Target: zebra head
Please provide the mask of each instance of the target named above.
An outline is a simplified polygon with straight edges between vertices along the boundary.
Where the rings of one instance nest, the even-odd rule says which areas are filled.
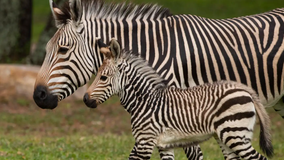
[[[46,49],[46,54],[45,59],[36,79],[33,98],[38,106],[44,109],[52,109],[56,107],[58,102],[75,92],[77,88],[87,83],[90,79],[94,69],[93,70],[94,60],[93,51],[96,47],[90,47],[86,41],[85,28],[83,23],[79,18],[83,16],[78,8],[82,8],[80,0],[70,0],[61,10],[56,6],[52,0],[50,0],[50,5],[55,21],[56,26],[58,29],[57,31],[47,44]]]
[[[105,101],[113,95],[118,93],[120,91],[121,87],[122,78],[120,70],[122,65],[121,59],[119,59],[121,51],[119,43],[116,40],[112,39],[109,47],[101,47],[103,43],[101,42],[98,43],[100,47],[100,52],[104,55],[104,59],[103,63],[99,69],[95,79],[87,91],[83,98],[86,105],[91,108],[96,108],[97,106]]]

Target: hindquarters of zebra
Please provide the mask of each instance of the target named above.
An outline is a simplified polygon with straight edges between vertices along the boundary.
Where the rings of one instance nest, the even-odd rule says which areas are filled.
[[[231,82],[227,84],[234,86],[226,91],[222,101],[219,105],[218,109],[216,113],[216,120],[214,123],[214,127],[216,131],[218,139],[216,139],[222,149],[225,159],[239,159],[236,157],[240,157],[244,159],[267,159],[255,150],[252,146],[251,141],[253,133],[253,130],[256,119],[256,113],[259,117],[260,129],[260,133],[259,142],[261,150],[269,157],[273,157],[273,147],[271,142],[270,127],[270,120],[268,115],[264,107],[261,103],[255,91],[249,87],[239,83]]]

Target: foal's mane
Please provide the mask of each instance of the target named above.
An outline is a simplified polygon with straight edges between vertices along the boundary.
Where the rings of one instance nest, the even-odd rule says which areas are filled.
[[[168,9],[155,4],[145,4],[139,5],[131,3],[106,3],[102,0],[81,0],[77,2],[74,8],[70,8],[69,3],[67,2],[63,5],[61,9],[64,14],[62,15],[58,15],[58,20],[66,24],[67,20],[71,20],[79,21],[85,19],[131,19],[135,18],[151,20],[154,19],[161,19],[172,15]],[[72,12],[75,13],[75,17],[71,15]]]
[[[121,53],[120,57],[118,58],[120,62],[120,63],[124,63],[123,59],[124,60],[131,66],[135,67],[137,72],[137,74],[141,74],[138,76],[144,76],[149,78],[153,81],[150,83],[155,84],[156,88],[164,88],[166,85],[166,81],[153,69],[145,58],[146,57],[140,57],[142,56],[138,53],[131,51],[122,50]]]

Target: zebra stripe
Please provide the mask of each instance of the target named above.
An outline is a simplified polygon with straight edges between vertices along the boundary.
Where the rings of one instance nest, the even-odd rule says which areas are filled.
[[[102,52],[105,56],[103,64],[100,68],[96,78],[84,97],[84,100],[87,106],[93,108],[102,103],[114,94],[118,94],[120,98],[121,103],[131,116],[131,121],[132,133],[135,139],[135,145],[130,155],[129,159],[150,159],[154,146],[158,147],[159,151],[166,151],[178,147],[187,147],[204,141],[215,135],[218,142],[226,159],[237,159],[241,158],[246,159],[267,159],[252,148],[251,141],[257,113],[260,120],[261,130],[260,147],[269,156],[273,156],[273,150],[270,138],[269,129],[269,118],[256,93],[250,88],[240,83],[225,81],[220,81],[209,84],[209,83],[185,89],[167,87],[162,78],[149,66],[147,62],[131,52],[127,52],[121,51],[118,42],[113,39],[110,44],[110,49],[105,48]]]

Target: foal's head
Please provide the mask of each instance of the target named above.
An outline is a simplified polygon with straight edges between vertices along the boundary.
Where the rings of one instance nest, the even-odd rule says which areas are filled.
[[[121,49],[120,45],[115,39],[111,40],[110,45],[108,46],[104,44],[99,40],[100,52],[104,55],[104,59],[103,63],[100,67],[97,74],[95,79],[89,88],[84,96],[84,101],[87,106],[91,108],[96,108],[97,106],[105,101],[113,95],[118,93],[121,88],[121,72],[120,74],[119,69],[121,66],[121,61],[120,57],[121,53]]]

